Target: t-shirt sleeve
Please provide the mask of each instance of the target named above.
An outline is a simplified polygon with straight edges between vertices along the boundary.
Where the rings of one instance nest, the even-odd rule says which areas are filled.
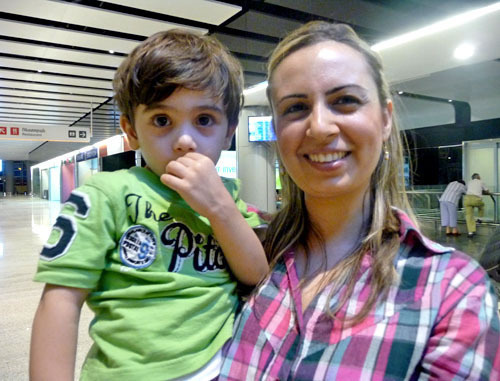
[[[85,185],[73,191],[63,207],[52,228],[50,235],[41,252],[37,270],[34,280],[64,286],[91,289],[97,285],[101,274],[106,265],[106,256],[108,251],[116,246],[115,231],[114,207],[110,199],[99,189],[90,185]]]
[[[446,286],[443,301],[438,312],[438,318],[428,342],[428,347],[422,362],[422,374],[426,374],[429,378],[439,380],[466,379],[474,380],[499,379],[500,359],[500,344],[499,321],[497,300],[488,277],[480,268],[469,264],[443,282]]]

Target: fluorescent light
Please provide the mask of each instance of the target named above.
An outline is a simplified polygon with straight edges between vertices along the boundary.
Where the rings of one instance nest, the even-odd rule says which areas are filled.
[[[478,18],[483,16],[500,10],[500,2],[493,3],[494,4],[458,15],[449,18],[419,29],[376,44],[371,47],[373,51],[379,51],[407,43],[408,42],[446,30],[465,24]]]
[[[474,53],[475,51],[475,46],[469,43],[464,43],[457,46],[457,47],[454,51],[454,57],[458,59],[463,60],[470,58]]]
[[[268,83],[269,82],[265,81],[255,85],[244,90],[243,93],[245,96],[259,91],[267,89]]]

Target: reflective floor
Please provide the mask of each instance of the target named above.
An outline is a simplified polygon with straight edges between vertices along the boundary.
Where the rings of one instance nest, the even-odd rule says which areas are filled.
[[[32,281],[36,268],[39,252],[48,235],[61,206],[59,202],[54,202],[23,196],[6,198],[0,197],[0,339],[0,381],[17,381],[28,380],[28,359],[32,320],[42,291],[43,285]],[[82,315],[80,326],[77,362],[77,375],[90,345],[87,329],[91,319],[91,313],[85,305]]]
[[[0,199],[0,336],[0,380],[11,381],[28,380],[28,359],[32,320],[36,309],[43,285],[33,282],[39,252],[50,232],[51,225],[55,220],[60,208],[60,203],[22,196]],[[444,235],[437,223],[422,223],[422,230],[428,237],[447,246],[452,246],[478,259],[487,240],[487,234],[476,236],[470,240],[465,233],[458,237],[451,237]],[[77,362],[76,366],[78,378],[79,370],[90,345],[87,329],[91,319],[91,313],[85,305],[80,325]]]

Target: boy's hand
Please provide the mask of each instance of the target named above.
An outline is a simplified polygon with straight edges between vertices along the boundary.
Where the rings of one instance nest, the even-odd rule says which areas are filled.
[[[264,251],[259,239],[247,223],[238,209],[232,197],[225,187],[217,172],[214,164],[210,158],[198,153],[190,152],[185,155],[168,163],[166,167],[166,173],[159,177],[163,183],[178,192],[183,198],[195,211],[209,219],[212,230],[232,271],[238,280],[247,285],[255,285],[268,273],[268,265]]]
[[[178,192],[185,201],[198,213],[210,219],[213,216],[217,214],[221,207],[228,206],[234,208],[234,201],[221,180],[211,159],[206,156],[199,153],[190,152],[168,163],[166,167],[166,173],[161,175],[160,179],[164,184]]]

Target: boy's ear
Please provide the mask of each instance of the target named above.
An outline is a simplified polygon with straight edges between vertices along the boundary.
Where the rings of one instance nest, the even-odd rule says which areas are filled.
[[[127,136],[128,142],[131,149],[136,150],[140,148],[138,139],[137,134],[133,126],[128,117],[122,114],[120,117],[120,126],[122,130]]]
[[[238,124],[236,124],[232,126],[228,126],[228,128],[225,140],[223,149],[226,150],[230,148],[233,136],[234,136],[237,125]]]

